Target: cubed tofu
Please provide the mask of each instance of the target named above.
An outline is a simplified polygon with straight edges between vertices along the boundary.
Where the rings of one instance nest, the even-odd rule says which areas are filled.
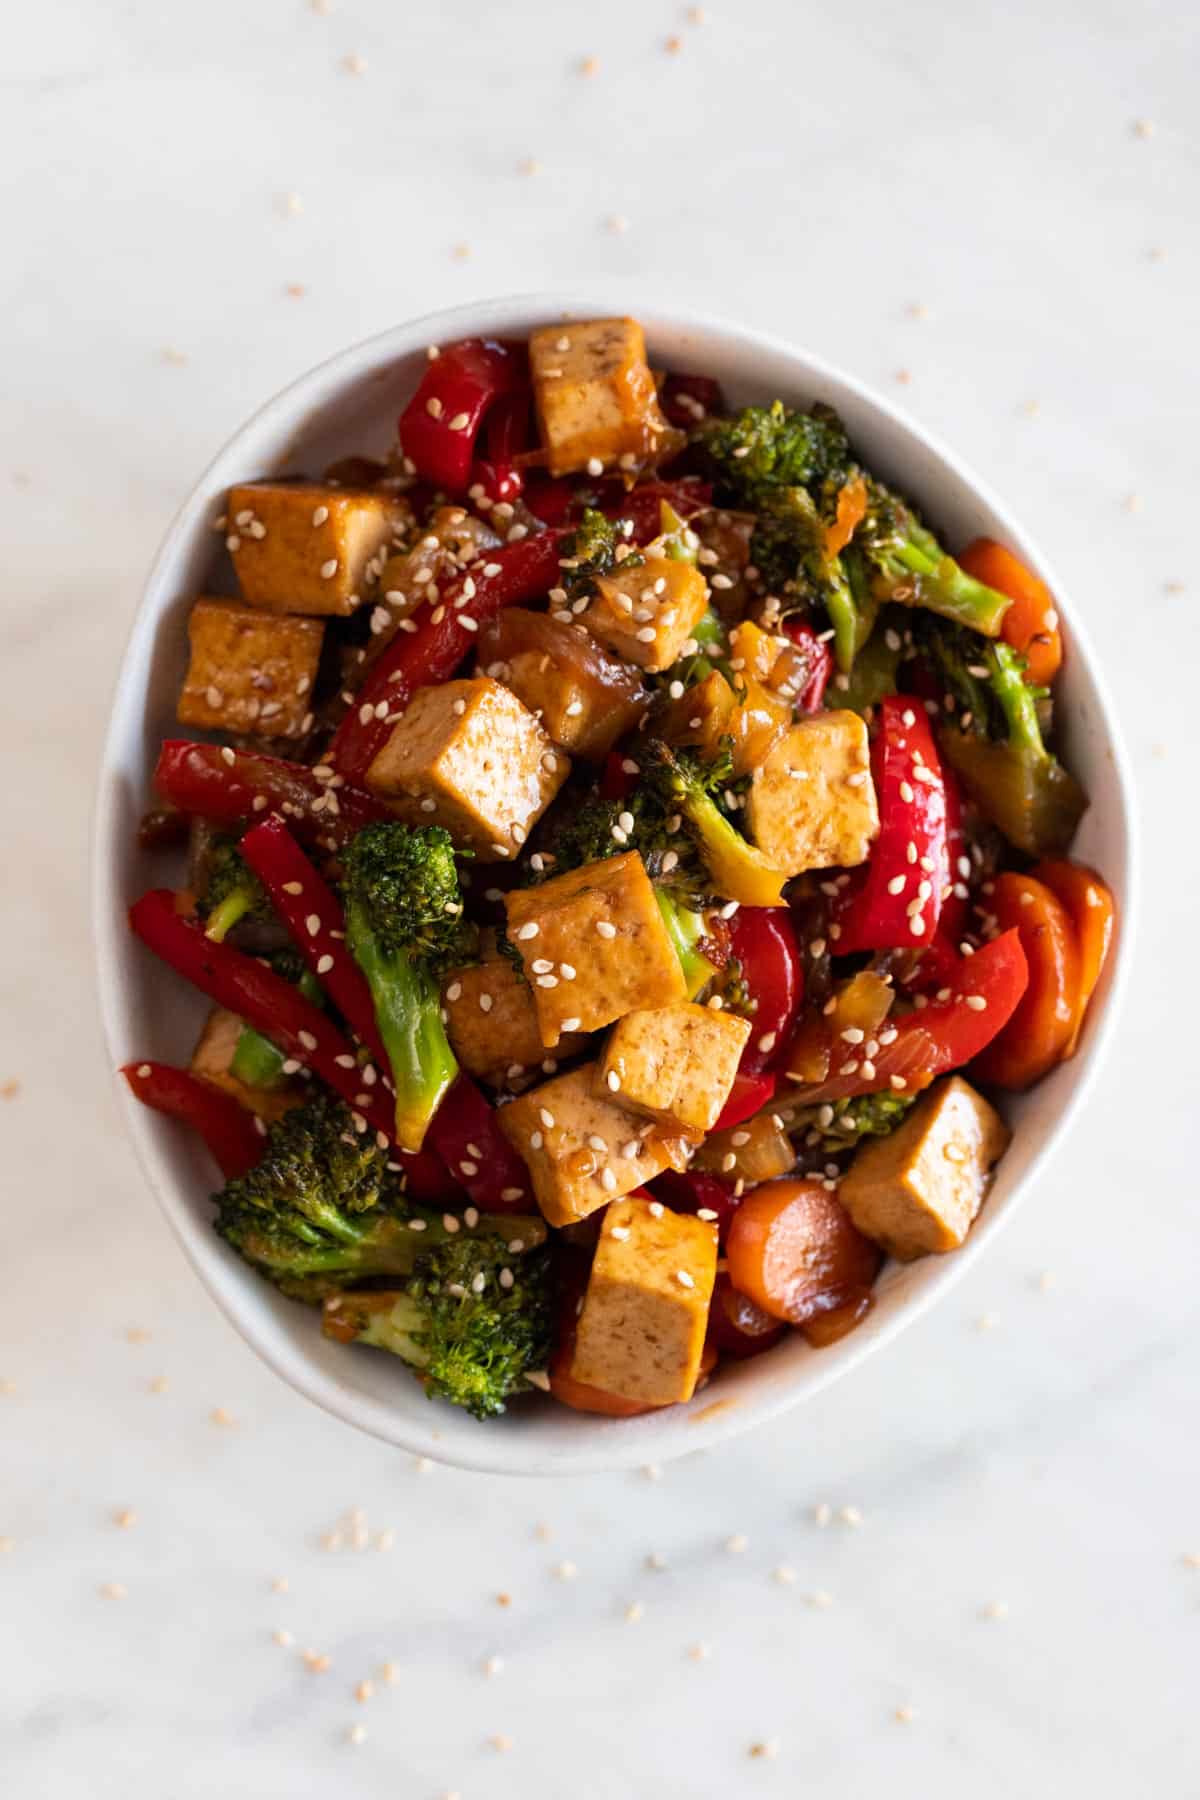
[[[655,1123],[634,1116],[611,1098],[602,1098],[596,1091],[596,1064],[585,1064],[575,1070],[544,1083],[499,1109],[497,1116],[502,1130],[527,1164],[538,1205],[549,1224],[562,1228],[588,1216],[611,1200],[630,1192],[669,1168],[685,1168],[691,1146],[681,1137],[665,1135]]]
[[[584,470],[595,461],[609,467],[625,457],[637,462],[653,456],[670,432],[659,407],[653,375],[647,363],[644,332],[633,319],[617,318],[552,326],[532,332],[529,341],[529,359],[540,429],[552,476]]]
[[[791,706],[775,696],[758,678],[735,669],[732,674],[736,690],[717,669],[675,699],[669,701],[658,722],[659,733],[668,743],[697,746],[703,759],[713,761],[727,743],[730,751],[734,779],[753,770],[763,762],[773,746],[790,728],[794,719]]]
[[[227,541],[243,596],[251,605],[270,611],[319,616],[352,614],[380,572],[394,537],[403,532],[411,517],[407,504],[384,493],[308,483],[258,483],[240,485],[230,491],[226,517]]]
[[[771,863],[790,877],[807,870],[855,866],[865,861],[880,824],[871,772],[866,724],[856,713],[842,710],[818,713],[792,726],[753,774],[745,812],[747,832]]]
[[[498,957],[451,972],[443,985],[442,998],[448,1036],[456,1057],[467,1071],[494,1088],[510,1088],[525,1081],[530,1070],[538,1070],[546,1055],[530,988],[507,957]],[[582,1033],[560,1037],[557,1049],[562,1058],[576,1053],[586,1041]]]
[[[249,1085],[231,1073],[230,1066],[245,1024],[241,1018],[224,1008],[214,1007],[208,1015],[191,1057],[190,1072],[233,1097],[241,1105],[268,1123],[274,1122],[290,1108],[302,1103],[305,1097],[299,1082],[285,1078],[278,1085],[267,1088]]]
[[[697,1384],[717,1263],[717,1235],[715,1225],[642,1199],[626,1199],[610,1204],[604,1219],[578,1324],[570,1374],[575,1380],[646,1405],[665,1405],[690,1400]]]
[[[750,1020],[688,1002],[667,1007],[635,1010],[618,1020],[609,1037],[598,1068],[599,1091],[606,1093],[609,1074],[617,1076],[621,1105],[698,1138],[712,1129],[728,1097],[751,1027]]]
[[[367,772],[365,786],[388,802],[398,816],[415,824],[441,824],[461,847],[471,849],[481,860],[492,861],[514,856],[567,777],[571,762],[552,742],[532,714],[508,688],[486,676],[418,689]]]
[[[544,1044],[553,1049],[564,1033],[598,1030],[633,1009],[666,1005],[687,999],[685,978],[639,853],[629,852],[594,862],[533,887],[510,892],[505,898],[508,936],[521,955],[532,992]]]
[[[588,631],[623,657],[650,672],[661,672],[678,660],[684,643],[691,637],[708,604],[708,587],[696,565],[662,556],[648,555],[644,562],[596,580],[597,596],[581,618]]]
[[[194,603],[187,623],[191,658],[176,710],[180,724],[272,738],[300,736],[311,716],[312,693],[321,653],[325,624],[317,619],[266,615],[236,601],[203,597]]]
[[[540,720],[553,742],[585,760],[600,761],[620,738],[636,726],[646,710],[646,702],[622,699],[561,669],[545,652],[519,651],[507,661],[504,682]]]
[[[957,1074],[937,1083],[917,1102],[902,1124],[886,1137],[863,1142],[839,1188],[839,1197],[858,1229],[900,1260],[911,1260],[926,1253],[951,1251],[961,1246],[982,1205],[992,1168],[1007,1148],[1012,1133],[995,1109]]]

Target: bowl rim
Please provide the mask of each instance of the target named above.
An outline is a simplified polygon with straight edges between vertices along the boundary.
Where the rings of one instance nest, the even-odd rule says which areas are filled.
[[[163,533],[122,648],[100,759],[90,844],[91,929],[103,1040],[126,1128],[147,1182],[195,1274],[241,1337],[281,1379],[329,1414],[396,1448],[479,1473],[546,1476],[614,1471],[690,1454],[767,1423],[849,1373],[932,1306],[975,1262],[1061,1149],[1111,1047],[1128,989],[1140,901],[1139,829],[1129,760],[1111,695],[1082,620],[1045,555],[974,469],[923,425],[857,377],[780,335],[656,297],[649,283],[627,281],[490,297],[423,314],[342,348],[292,379],[237,426],[194,482]],[[677,1407],[629,1421],[607,1421],[580,1414],[577,1443],[529,1446],[500,1424],[448,1445],[439,1434],[439,1409],[401,1408],[385,1414],[374,1400],[328,1376],[306,1352],[278,1349],[256,1326],[256,1314],[211,1284],[192,1240],[196,1227],[157,1138],[162,1121],[137,1102],[116,1073],[127,1012],[118,970],[127,899],[112,848],[116,840],[114,771],[131,706],[144,716],[145,693],[134,651],[165,605],[164,581],[182,541],[211,526],[206,516],[213,480],[250,436],[284,420],[304,421],[309,391],[360,375],[363,368],[453,337],[527,329],[531,316],[614,316],[636,316],[652,339],[656,329],[710,333],[751,365],[755,358],[774,357],[795,365],[798,380],[839,387],[921,446],[979,501],[1061,600],[1070,622],[1071,655],[1085,670],[1098,702],[1100,731],[1112,765],[1125,859],[1120,915],[1100,1017],[1093,1018],[1070,1091],[1000,1213],[939,1266],[937,1275],[868,1334],[856,1331],[802,1380],[772,1382],[764,1393],[694,1414]]]

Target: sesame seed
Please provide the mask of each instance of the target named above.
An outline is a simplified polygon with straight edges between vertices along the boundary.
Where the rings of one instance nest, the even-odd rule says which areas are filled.
[[[828,1525],[832,1516],[832,1509],[827,1502],[820,1502],[813,1507],[812,1514],[814,1522],[817,1526],[822,1528]]]
[[[649,1203],[647,1210],[653,1218],[658,1219],[663,1217],[665,1209],[662,1202],[657,1201],[653,1201]]]
[[[561,1021],[560,1030],[565,1033],[571,1033],[579,1030],[581,1025],[581,1019],[574,1016]]]
[[[965,1002],[968,1008],[972,1010],[981,1012],[987,1009],[987,1003],[986,997],[976,994],[965,995]]]
[[[593,456],[588,461],[586,466],[588,474],[594,478],[602,475],[604,471],[604,466],[603,461],[599,457]]]
[[[695,1281],[690,1272],[684,1269],[679,1269],[675,1271],[675,1277],[679,1284],[686,1289],[693,1289],[695,1286]]]
[[[337,573],[338,567],[338,558],[330,558],[323,562],[320,568],[320,574],[322,579],[326,580],[330,579]]]
[[[689,1659],[698,1662],[707,1660],[711,1653],[711,1647],[706,1642],[697,1642],[689,1647],[688,1652]]]
[[[569,1560],[562,1560],[556,1566],[554,1572],[557,1578],[564,1581],[574,1580],[578,1572],[576,1564]]]
[[[127,1597],[128,1590],[124,1584],[119,1582],[106,1582],[100,1586],[99,1591],[102,1597],[114,1600],[121,1600]],[[6,1546],[12,1541],[5,1539]]]
[[[494,1003],[494,997],[490,994],[485,992],[480,994],[479,999],[479,1009],[486,1014],[492,1010]]]
[[[779,1749],[779,1739],[771,1738],[754,1743],[750,1746],[749,1754],[752,1758],[765,1759],[772,1759],[778,1755]]]
[[[535,1131],[530,1135],[529,1142],[531,1149],[537,1151],[542,1149],[544,1144],[543,1134],[539,1131]]]
[[[610,940],[616,937],[617,933],[617,927],[609,921],[601,919],[596,922],[596,930],[599,935]]]
[[[290,1648],[294,1641],[293,1635],[289,1630],[282,1628],[277,1630],[273,1634],[273,1642],[278,1646],[284,1648]]]
[[[724,1548],[728,1552],[734,1554],[741,1554],[747,1550],[750,1541],[745,1534],[738,1533],[729,1537],[725,1542]]]

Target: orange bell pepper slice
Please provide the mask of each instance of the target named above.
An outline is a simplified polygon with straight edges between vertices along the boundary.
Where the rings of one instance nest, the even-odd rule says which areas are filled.
[[[1018,1091],[1030,1086],[1065,1057],[1077,1034],[1081,1013],[1080,948],[1072,916],[1050,887],[1031,876],[1007,872],[997,876],[989,904],[1001,930],[1016,929],[1029,969],[1028,985],[1008,1023],[977,1059],[974,1070],[983,1081]]]
[[[1011,552],[992,539],[980,538],[971,542],[957,560],[967,573],[1008,597],[1012,603],[1005,613],[1001,625],[1001,638],[1027,659],[1026,680],[1035,685],[1049,685],[1062,663],[1063,643],[1054,596],[1044,582]]]
[[[1079,998],[1075,1028],[1064,1052],[1064,1058],[1074,1055],[1085,1014],[1104,967],[1111,946],[1115,920],[1115,904],[1112,892],[1096,872],[1086,866],[1063,859],[1041,861],[1033,871],[1033,876],[1052,891],[1070,914],[1079,949]]]

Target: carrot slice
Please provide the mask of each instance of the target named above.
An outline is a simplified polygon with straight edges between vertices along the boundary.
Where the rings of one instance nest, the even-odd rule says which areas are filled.
[[[849,543],[855,530],[866,514],[868,506],[868,496],[865,481],[859,476],[845,483],[838,491],[835,520],[825,528],[825,549],[828,556],[835,556]]]
[[[1010,1020],[973,1065],[981,1079],[1005,1088],[1022,1089],[1029,1086],[1065,1057],[1077,1031],[1081,1014],[1079,945],[1071,915],[1049,886],[1031,876],[1007,872],[996,878],[989,904],[1002,930],[1016,928],[1029,968],[1028,985]]]
[[[744,1200],[730,1227],[727,1249],[731,1285],[772,1316],[798,1326],[845,1303],[872,1283],[881,1259],[877,1248],[858,1232],[846,1211],[818,1180],[778,1180],[759,1185]]]
[[[1075,1028],[1064,1053],[1067,1058],[1074,1054],[1085,1014],[1105,964],[1113,936],[1115,909],[1114,897],[1107,885],[1091,868],[1062,859],[1042,861],[1032,874],[1054,893],[1070,914],[1075,931],[1079,952],[1079,1000]]]
[[[1037,686],[1050,683],[1062,663],[1063,645],[1054,598],[1046,584],[1016,556],[994,540],[979,537],[956,559],[966,572],[1009,598],[1012,603],[1005,613],[1001,627],[1002,639],[1028,659],[1027,680]]]

